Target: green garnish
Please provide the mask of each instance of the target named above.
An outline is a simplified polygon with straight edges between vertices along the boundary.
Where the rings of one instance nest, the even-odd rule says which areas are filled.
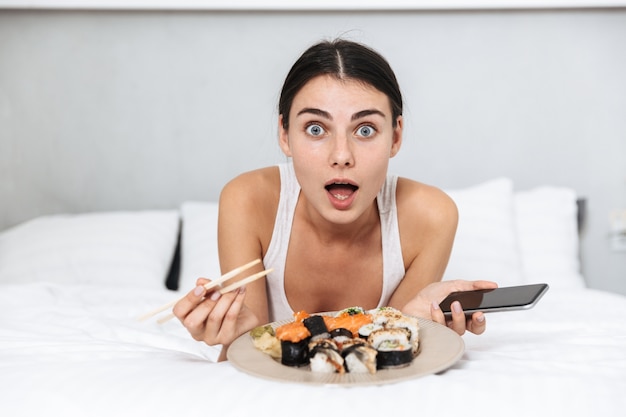
[[[363,308],[359,307],[351,307],[344,309],[342,312],[352,316],[352,315],[363,314],[364,312]]]
[[[275,332],[272,326],[268,324],[269,325],[260,326],[256,327],[250,331],[250,334],[252,338],[256,339],[260,337],[265,333],[269,333],[271,336],[275,336]]]

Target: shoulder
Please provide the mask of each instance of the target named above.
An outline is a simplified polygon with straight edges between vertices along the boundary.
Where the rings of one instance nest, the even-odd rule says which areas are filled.
[[[456,220],[458,216],[457,208],[452,198],[439,188],[412,180],[400,177],[398,181],[396,192],[396,202],[399,213],[410,217],[417,216],[421,217],[424,216],[432,221],[443,220],[449,221],[451,218]]]
[[[274,196],[278,197],[280,194],[280,175],[278,166],[273,166],[245,172],[230,180],[223,188],[220,195],[220,202],[229,203],[234,201],[241,203],[245,201],[257,203],[256,199],[269,200]]]
[[[272,166],[243,173],[229,181],[223,188],[220,195],[219,204],[221,218],[230,218],[237,222],[249,222],[262,226],[268,223],[273,224],[280,196],[280,174],[278,166]]]
[[[429,239],[435,235],[453,237],[458,223],[458,211],[455,203],[452,198],[439,188],[405,178],[398,178],[396,193],[396,201],[399,227],[402,235],[414,244],[425,239]]]
[[[225,185],[220,194],[219,207],[218,240],[226,242],[230,240],[233,245],[241,245],[249,239],[253,239],[260,243],[262,248],[266,248],[272,235],[280,195],[280,174],[278,166],[273,166],[243,173],[232,179]]]

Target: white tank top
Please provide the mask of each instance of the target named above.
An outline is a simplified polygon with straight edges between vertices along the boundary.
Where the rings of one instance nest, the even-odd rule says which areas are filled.
[[[265,268],[274,268],[273,272],[267,275],[269,312],[271,321],[292,319],[294,311],[290,306],[284,290],[284,273],[293,220],[296,206],[300,192],[300,186],[297,181],[292,163],[279,164],[281,187],[279,202],[275,223],[271,240],[263,260]],[[383,268],[383,285],[378,307],[386,306],[393,292],[405,275],[397,217],[396,198],[396,192],[397,176],[389,175],[386,180],[377,197],[377,202],[381,225]]]

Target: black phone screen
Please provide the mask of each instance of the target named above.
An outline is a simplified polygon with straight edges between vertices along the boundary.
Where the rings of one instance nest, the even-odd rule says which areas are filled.
[[[500,311],[524,309],[532,307],[548,289],[548,284],[533,284],[484,290],[466,291],[452,293],[440,303],[440,307],[444,313],[449,313],[451,309],[450,306],[452,302],[457,300],[461,303],[462,307],[465,312],[482,311]]]

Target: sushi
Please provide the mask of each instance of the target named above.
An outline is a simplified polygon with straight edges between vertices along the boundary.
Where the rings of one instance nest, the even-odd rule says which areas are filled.
[[[308,344],[311,371],[321,373],[345,373],[344,363],[344,359],[340,353],[338,345],[331,339],[319,339]]]
[[[317,315],[313,315],[303,319],[302,322],[309,332],[312,337],[315,337],[321,335],[328,335],[328,329],[322,316]]]
[[[378,352],[363,339],[357,338],[343,344],[342,355],[344,359],[344,365],[347,372],[354,373],[368,373],[372,374],[376,373],[377,367],[377,356]]]
[[[409,316],[403,315],[402,317],[390,319],[387,323],[386,326],[387,329],[405,329],[408,333],[409,341],[413,354],[417,354],[419,346],[419,323],[417,318]]]
[[[281,363],[285,365],[297,367],[304,366],[309,364],[309,354],[308,343],[311,336],[310,332],[303,323],[302,321],[295,321],[281,326],[276,329],[276,336],[280,342],[281,348]]]
[[[413,359],[413,351],[409,339],[410,338],[409,331],[403,328],[394,328],[388,329],[384,328],[372,332],[368,338],[368,341],[377,352],[377,369],[383,369],[396,368],[408,366]]]
[[[280,343],[280,362],[285,365],[295,367],[307,367],[314,373],[375,373],[381,369],[391,369],[409,366],[419,350],[419,322],[417,318],[405,315],[399,310],[389,307],[384,307],[366,311],[359,307],[351,307],[332,315],[311,315],[303,311],[294,314],[294,321],[275,328],[275,337]]]
[[[359,307],[353,307],[353,308],[342,310],[334,316],[324,316],[324,320],[329,331],[340,328],[349,329],[352,333],[353,337],[358,337],[358,331],[362,326],[372,322],[372,316],[366,313]]]
[[[329,335],[334,341],[342,344],[345,342],[353,339],[353,335],[351,331],[347,329],[343,328],[336,328],[338,329],[333,329],[329,334]]]

